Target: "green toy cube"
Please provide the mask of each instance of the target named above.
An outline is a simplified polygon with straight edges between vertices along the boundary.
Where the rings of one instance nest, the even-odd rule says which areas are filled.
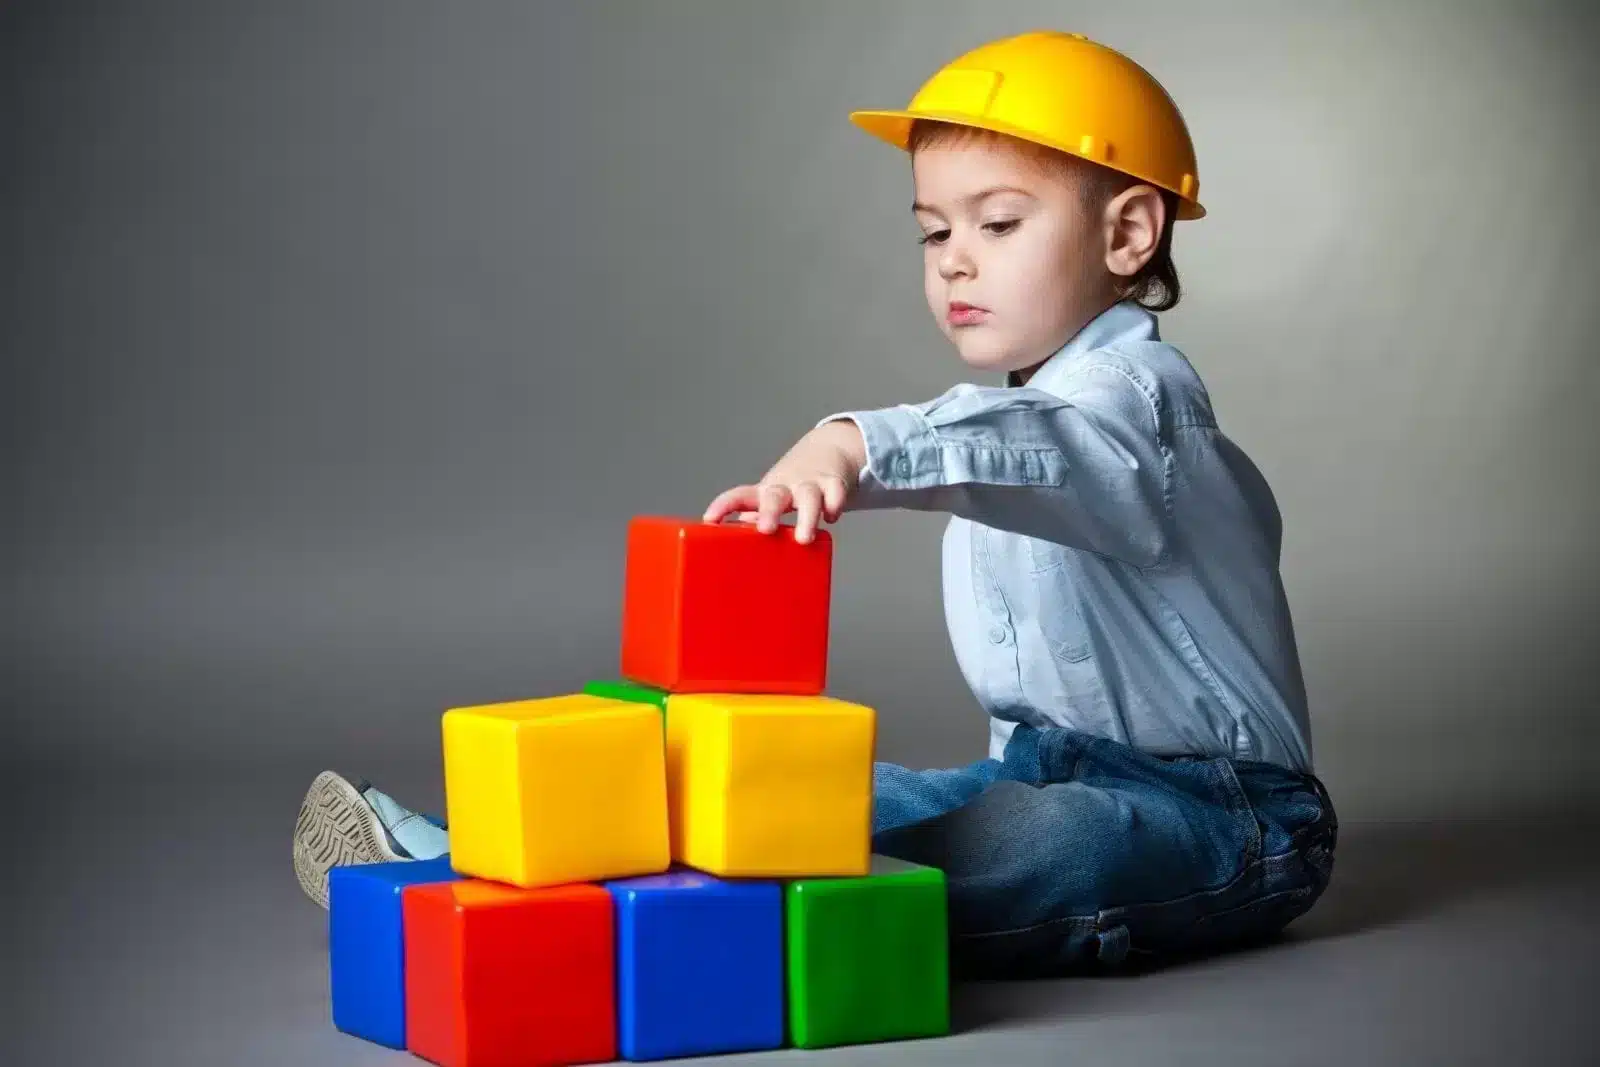
[[[941,870],[874,854],[870,873],[863,877],[799,879],[789,882],[786,889],[786,930],[790,1037],[796,1047],[810,1048],[943,1035],[949,1031],[949,983],[946,882]]]
[[[583,690],[584,694],[625,701],[655,704],[664,713],[668,695],[666,691],[625,680],[595,680],[585,684]]]

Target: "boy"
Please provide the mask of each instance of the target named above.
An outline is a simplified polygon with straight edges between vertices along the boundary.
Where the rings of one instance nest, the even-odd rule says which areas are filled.
[[[964,677],[991,719],[989,757],[957,769],[917,771],[882,762],[875,767],[874,850],[941,868],[948,876],[953,967],[963,976],[1053,975],[1088,965],[1222,948],[1274,933],[1314,904],[1329,880],[1338,824],[1329,796],[1311,769],[1310,731],[1292,624],[1278,573],[1281,519],[1269,487],[1249,459],[1218,430],[1205,388],[1182,353],[1160,340],[1155,315],[1179,298],[1170,256],[1172,223],[1202,217],[1193,151],[1182,117],[1160,86],[1131,60],[1075,34],[1030,33],[989,43],[953,61],[923,86],[905,111],[854,112],[858,126],[910,153],[929,307],[969,368],[1005,374],[1004,386],[959,385],[930,402],[826,417],[753,485],[733,487],[710,502],[705,521],[740,518],[769,533],[792,510],[799,540],[849,511],[891,507],[947,512],[943,589],[952,641]]]

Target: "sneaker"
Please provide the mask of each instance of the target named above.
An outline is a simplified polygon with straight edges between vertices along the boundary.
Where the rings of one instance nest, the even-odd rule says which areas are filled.
[[[402,806],[363,780],[356,785],[330,770],[316,776],[301,805],[293,837],[293,861],[298,880],[305,894],[324,909],[328,903],[328,870],[335,866],[438,858],[448,851],[448,833],[441,824]]]

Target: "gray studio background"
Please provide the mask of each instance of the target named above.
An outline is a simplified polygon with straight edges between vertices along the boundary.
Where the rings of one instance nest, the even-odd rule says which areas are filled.
[[[1163,326],[1208,379],[1223,425],[1264,467],[1287,523],[1284,564],[1313,704],[1317,764],[1347,814],[1383,816],[1530,801],[1590,787],[1595,395],[1592,181],[1600,156],[1578,117],[1595,89],[1592,22],[1557,6],[806,3],[20,5],[0,11],[0,341],[5,355],[5,760],[18,764],[239,765],[437,773],[437,714],[450,705],[558,693],[615,670],[624,526],[635,512],[697,513],[720,488],[753,478],[822,413],[929,397],[965,375],[922,304],[907,162],[845,121],[851,107],[901,104],[937,64],[984,39],[1041,25],[1070,26],[1125,49],[1161,77],[1192,124],[1209,219],[1180,227],[1175,251],[1187,295]],[[838,527],[830,692],[881,708],[883,757],[939,764],[981,755],[985,727],[952,662],[939,608],[936,515],[855,516]]]
[[[1162,324],[1206,378],[1223,425],[1268,473],[1287,521],[1283,565],[1313,705],[1315,757],[1344,821],[1333,887],[1283,947],[1121,982],[998,983],[954,992],[955,1035],[930,1042],[738,1062],[1059,1064],[1065,1048],[1088,1063],[1587,1063],[1597,971],[1594,840],[1595,354],[1596,17],[1585,5],[1001,2],[49,3],[0,4],[0,550],[0,797],[8,814],[5,956],[20,977],[0,1046],[7,1065],[414,1063],[336,1033],[328,1020],[326,926],[292,876],[289,839],[301,793],[328,766],[440,810],[439,714],[450,706],[567,692],[616,670],[625,525],[637,513],[697,514],[718,490],[754,478],[824,413],[930,398],[967,375],[924,308],[907,160],[846,121],[851,108],[901,105],[938,65],[985,40],[1042,25],[1077,30],[1130,52],[1172,91],[1192,125],[1208,219],[1181,225],[1174,248],[1187,295]],[[951,659],[938,590],[939,515],[871,513],[838,524],[829,691],[880,709],[880,756],[920,766],[962,763],[984,753],[985,725]]]

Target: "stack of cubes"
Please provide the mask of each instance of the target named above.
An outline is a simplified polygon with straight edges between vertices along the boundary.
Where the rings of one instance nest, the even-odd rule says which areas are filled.
[[[794,1046],[809,1048],[938,1035],[949,1029],[945,886],[943,872],[871,854],[872,767],[876,733],[875,710],[825,695],[832,551],[827,531],[801,545],[788,527],[766,535],[749,526],[641,516],[628,527],[620,681],[593,681],[574,694],[448,710],[441,723],[450,854],[437,861],[340,867],[330,873],[330,965],[334,1024],[342,1030],[453,1067],[645,1060]]]

